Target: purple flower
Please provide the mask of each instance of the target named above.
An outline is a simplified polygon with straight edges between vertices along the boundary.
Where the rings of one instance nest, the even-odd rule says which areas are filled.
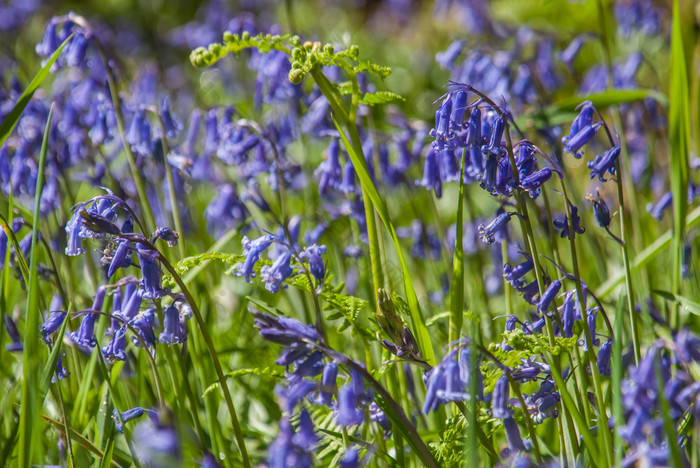
[[[604,376],[611,376],[611,366],[610,368],[611,360],[612,348],[613,342],[610,340],[606,340],[600,347],[598,353],[596,365],[599,373]]]
[[[131,145],[133,152],[141,156],[149,156],[151,153],[151,126],[146,117],[145,113],[142,109],[138,109],[134,112],[130,126],[125,136],[126,141]]]
[[[336,421],[340,426],[345,427],[359,425],[363,423],[365,419],[365,415],[364,411],[360,405],[359,397],[354,390],[352,384],[347,384],[338,389],[336,412]]]
[[[416,182],[417,185],[425,187],[428,190],[433,189],[437,197],[440,198],[442,194],[442,182],[440,178],[435,149],[429,148],[425,158],[423,177],[421,180]]]
[[[216,238],[223,236],[229,230],[239,225],[244,222],[248,215],[248,211],[237,194],[233,185],[229,184],[220,184],[217,189],[217,194],[211,201],[205,210],[204,216],[207,222],[207,230]]]
[[[531,198],[536,199],[540,193],[540,187],[552,177],[552,170],[548,167],[546,167],[525,177],[520,180],[521,187],[528,192]]]
[[[495,418],[503,419],[508,417],[512,414],[508,407],[509,385],[508,378],[506,375],[502,375],[497,381],[492,396],[491,403],[492,413]]]
[[[503,135],[505,129],[506,121],[504,116],[499,116],[494,123],[492,130],[490,134],[489,142],[487,145],[483,145],[481,149],[484,154],[490,154],[497,155],[501,154],[501,142]]]
[[[518,451],[525,451],[526,447],[524,443],[520,434],[519,428],[517,424],[512,416],[506,416],[503,422],[506,435],[506,439],[508,444],[509,449],[511,452]]]
[[[90,353],[97,343],[94,333],[94,324],[98,314],[94,313],[87,313],[84,317],[77,331],[70,334],[70,338],[83,352]]]
[[[325,365],[323,372],[318,394],[313,400],[315,404],[331,407],[333,395],[334,395],[337,389],[336,381],[338,373],[338,365],[334,362]]]
[[[593,206],[594,214],[596,220],[600,227],[605,228],[609,227],[611,220],[610,212],[608,207],[604,199],[600,197],[597,197],[592,200],[594,204]]]
[[[605,155],[597,155],[594,161],[589,161],[586,166],[591,170],[591,174],[590,178],[593,179],[596,175],[602,183],[607,180],[603,177],[607,171],[610,175],[615,175],[615,165],[620,152],[620,146],[615,146],[603,154]]]
[[[252,283],[251,278],[255,278],[256,274],[253,268],[260,258],[260,254],[265,250],[276,240],[276,236],[270,234],[262,236],[252,241],[246,236],[243,237],[242,242],[245,258],[244,262],[238,263],[234,266],[233,272],[235,276],[243,276],[248,283]]]
[[[308,261],[309,271],[316,280],[322,283],[325,277],[326,271],[326,263],[324,263],[322,255],[326,253],[327,249],[325,245],[320,245],[314,244],[304,249],[300,256]]]
[[[18,331],[17,327],[14,321],[8,313],[5,317],[5,323],[6,329],[13,343],[6,345],[6,350],[10,352],[19,352],[23,351],[23,343]]]
[[[662,195],[656,203],[649,203],[646,208],[650,215],[658,221],[662,219],[664,211],[666,211],[672,205],[673,195],[671,191],[667,191]]]
[[[158,252],[148,249],[142,244],[138,243],[137,254],[140,264],[142,276],[138,293],[142,299],[155,299],[161,297],[163,293],[161,287],[160,268],[158,258]]]
[[[503,270],[505,279],[514,287],[519,284],[522,277],[526,274],[533,269],[534,264],[532,259],[528,259],[514,267],[507,263],[504,265]]]
[[[47,344],[51,344],[52,342],[50,335],[57,331],[61,326],[66,316],[66,311],[51,311],[46,321],[41,325],[40,330],[40,334],[43,341]]]
[[[127,258],[127,254],[129,253],[130,243],[127,241],[121,241],[118,246],[113,256],[108,269],[107,276],[109,279],[113,276],[117,269],[118,269],[124,265],[127,266],[131,262],[125,261]]]
[[[126,359],[125,349],[127,341],[126,340],[127,325],[123,325],[122,327],[115,331],[109,344],[109,345],[103,347],[102,350],[104,356],[108,361],[112,362],[116,360],[125,361]]]
[[[138,313],[134,318],[129,321],[129,325],[135,328],[140,338],[140,339],[132,335],[132,341],[135,346],[140,346],[144,343],[146,347],[154,349],[156,344],[156,337],[153,328],[155,319],[155,315],[154,313],[155,309],[149,308]]]
[[[316,172],[316,173],[319,178],[319,195],[325,195],[329,188],[336,188],[341,182],[341,175],[342,171],[339,161],[339,146],[338,139],[334,138],[333,137],[327,151],[327,157],[320,165]]]
[[[552,302],[558,293],[561,287],[561,281],[557,280],[553,280],[547,288],[543,293],[537,305],[539,313],[544,314],[547,312]]]
[[[164,312],[164,329],[159,338],[159,342],[165,344],[173,344],[184,343],[187,339],[187,321],[191,317],[191,313],[189,310],[189,306],[183,306],[184,312],[183,312],[174,305],[169,305]]]
[[[280,420],[278,435],[273,441],[268,448],[268,464],[269,468],[285,468],[289,467],[308,468],[312,467],[312,457],[308,450],[305,446],[299,446],[295,444],[293,428],[289,419],[285,417]]]
[[[555,230],[560,231],[560,238],[569,238],[570,234],[569,226],[568,221],[566,217],[562,218],[553,218],[553,226]],[[569,202],[569,208],[571,212],[571,215],[574,233],[583,234],[585,232],[585,228],[580,224],[580,218],[578,214],[578,207],[577,207]]]
[[[348,448],[339,463],[339,468],[359,468],[359,452],[356,446],[352,446]]]
[[[285,288],[287,287],[281,283],[294,273],[294,269],[290,266],[291,256],[291,252],[287,251],[278,257],[272,266],[264,265],[260,271],[261,278],[265,285],[266,289],[272,293],[275,293],[279,291],[280,287]]]
[[[511,217],[514,213],[504,212],[497,215],[489,224],[485,225],[483,224],[479,225],[478,230],[479,236],[485,244],[489,245],[495,242],[495,235],[505,228]]]

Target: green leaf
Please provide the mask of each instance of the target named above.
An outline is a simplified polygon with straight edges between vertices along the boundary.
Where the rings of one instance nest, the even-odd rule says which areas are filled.
[[[9,136],[16,125],[24,110],[38,88],[43,82],[48,75],[53,64],[55,63],[63,49],[72,38],[72,33],[57,49],[50,57],[46,63],[33,78],[16,103],[11,111],[7,115],[0,124],[0,148]]]
[[[650,89],[630,89],[626,90],[607,90],[599,93],[584,95],[578,95],[565,98],[546,107],[537,113],[521,116],[516,119],[517,124],[522,127],[526,127],[531,126],[532,121],[557,125],[569,123],[576,112],[576,107],[586,100],[591,101],[596,108],[601,111],[610,107],[651,98],[658,102],[664,108],[668,108],[668,98],[662,93],[656,90]]]
[[[700,315],[700,303],[691,300],[681,295],[666,291],[652,290],[652,293],[657,295],[675,304],[683,306],[687,310],[692,313],[696,315]]]
[[[408,267],[403,256],[400,243],[394,227],[391,221],[387,207],[370,176],[367,168],[365,159],[357,153],[338,123],[333,116],[333,120],[355,169],[363,188],[367,193],[379,216],[389,233],[395,245],[402,271],[405,293],[410,310],[412,325],[417,341],[425,359],[431,366],[436,364],[432,343],[420,307]]]
[[[678,1],[673,1],[673,15],[671,49],[669,130],[669,137],[671,148],[670,170],[671,186],[673,197],[673,214],[672,267],[671,277],[672,281],[672,291],[675,295],[680,293],[681,283],[681,269],[683,254],[683,245],[685,230],[685,222],[688,205],[687,199],[689,164],[690,138],[690,115],[689,102],[690,98],[680,15]],[[673,309],[673,320],[677,320],[678,309],[676,304]],[[672,324],[678,323],[672,320]]]
[[[360,102],[371,106],[388,103],[400,101],[406,101],[403,97],[397,94],[391,92],[381,91],[371,93],[365,93]]]
[[[38,263],[38,230],[40,215],[40,203],[44,180],[44,171],[48,148],[48,140],[53,111],[52,104],[47,120],[39,157],[38,170],[35,192],[34,215],[32,227],[32,236],[25,322],[23,361],[23,372],[19,437],[19,466],[30,466],[34,457],[34,451],[41,454],[43,450],[36,450],[35,444],[41,441],[39,436],[42,428],[39,422],[40,405],[39,371],[43,351],[38,335],[40,314],[38,304],[39,300]]]
[[[453,271],[450,289],[450,315],[448,336],[450,344],[461,337],[462,320],[464,305],[464,255],[462,234],[463,226],[464,172],[466,149],[463,149],[460,167],[460,171],[458,199],[456,210],[456,226],[455,243],[453,253]]]

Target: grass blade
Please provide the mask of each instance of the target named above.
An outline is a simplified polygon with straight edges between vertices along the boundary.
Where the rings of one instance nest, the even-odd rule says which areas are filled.
[[[44,180],[44,170],[47,154],[49,133],[53,110],[52,104],[47,120],[40,153],[36,186],[33,222],[32,227],[32,244],[30,257],[29,278],[27,293],[28,297],[25,322],[23,362],[23,373],[20,420],[19,449],[19,466],[28,466],[32,463],[35,444],[38,440],[41,427],[38,423],[39,419],[40,394],[39,389],[39,374],[41,359],[43,352],[39,338],[39,309],[38,304],[39,290],[37,266],[38,262],[38,229],[40,214],[40,203]]]
[[[677,0],[673,6],[673,13],[671,53],[669,131],[671,150],[670,170],[671,188],[673,195],[673,211],[672,270],[672,291],[675,295],[680,293],[681,281],[681,269],[683,253],[683,242],[685,227],[685,220],[688,207],[687,197],[689,164],[689,147],[690,125],[689,95],[688,82],[679,8]],[[672,309],[672,324],[679,324],[679,307],[675,303]]]
[[[420,307],[407,264],[404,259],[398,237],[389,216],[387,206],[373,182],[367,169],[364,159],[359,156],[334,117],[334,123],[339,133],[363,187],[367,192],[384,225],[389,232],[396,249],[399,260],[401,266],[406,298],[410,311],[413,330],[425,360],[431,365],[435,365],[436,361],[430,338]]]

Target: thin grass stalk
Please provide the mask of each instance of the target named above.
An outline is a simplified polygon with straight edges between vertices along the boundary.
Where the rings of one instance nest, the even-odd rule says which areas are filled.
[[[599,372],[596,365],[596,358],[593,346],[593,341],[588,323],[588,311],[585,303],[579,267],[572,213],[566,186],[561,178],[560,185],[564,195],[567,220],[569,228],[569,242],[571,257],[575,278],[575,284],[579,308],[582,317],[586,348],[591,370],[595,392],[598,404],[599,427],[602,435],[605,446],[605,455],[609,465],[613,463],[614,459],[612,452],[612,442],[608,424],[607,414],[605,410],[605,396],[603,392]],[[582,360],[578,359],[580,363],[583,364]]]
[[[39,309],[38,254],[38,242],[41,195],[43,191],[44,173],[48,149],[48,142],[54,106],[52,103],[46,123],[39,158],[37,180],[36,180],[29,273],[29,280],[27,284],[27,302],[25,318],[25,329],[23,359],[22,384],[18,455],[19,466],[30,466],[35,458],[35,450],[42,442],[39,436],[39,391],[38,386],[40,363],[43,353],[36,330],[38,330],[40,313]],[[40,449],[37,453],[42,453],[44,449]]]

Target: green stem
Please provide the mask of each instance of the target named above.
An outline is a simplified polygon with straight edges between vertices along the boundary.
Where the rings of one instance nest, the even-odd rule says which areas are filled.
[[[588,311],[586,307],[579,268],[572,214],[566,186],[561,178],[560,183],[564,195],[567,219],[569,230],[569,242],[575,279],[575,284],[579,308],[583,321],[583,326],[586,345],[586,349],[591,370],[598,407],[599,427],[602,434],[606,449],[605,454],[608,465],[612,465],[614,458],[612,452],[612,442],[609,428],[604,395],[600,379],[600,375],[596,365],[596,358],[591,333],[588,324]]]
[[[161,262],[172,276],[191,307],[209,354],[212,360],[220,387],[225,399],[228,410],[231,416],[235,439],[241,455],[244,468],[250,468],[250,462],[243,437],[242,431],[237,416],[229,388],[211,337],[208,331],[206,324],[196,303],[191,293],[180,277],[177,272],[161,252],[147,242],[142,242],[146,247],[157,252]]]
[[[165,125],[160,114],[154,110],[158,122],[161,129],[162,137],[161,139],[163,147],[164,159],[164,167],[166,174],[167,181],[174,225],[176,230],[181,236],[178,241],[178,250],[181,258],[186,257],[186,252],[183,235],[183,230],[179,208],[175,191],[175,187],[172,172],[173,168],[169,165],[167,157],[170,152],[169,145],[167,141]]]

